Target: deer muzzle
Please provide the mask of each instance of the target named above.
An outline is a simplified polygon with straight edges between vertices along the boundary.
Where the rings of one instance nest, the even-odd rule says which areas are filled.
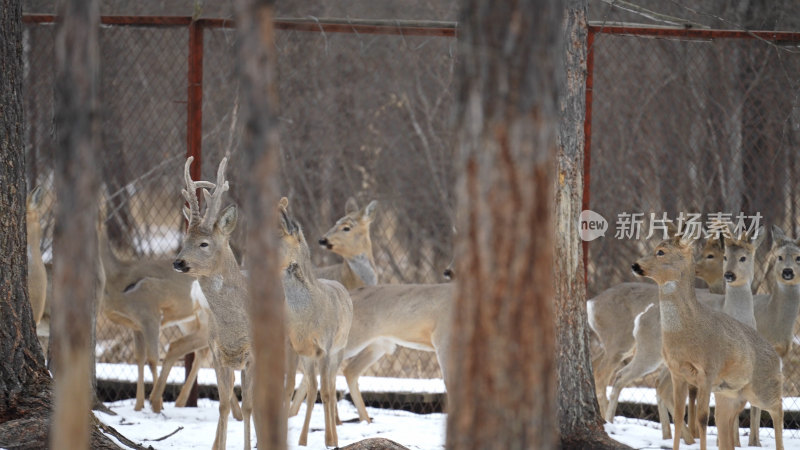
[[[782,271],[781,275],[784,280],[792,280],[794,277],[794,271],[790,268],[786,268]]]
[[[733,282],[737,280],[736,274],[730,271],[728,271],[724,273],[724,278],[726,281],[727,282]]]
[[[645,273],[641,266],[640,267],[639,263],[633,263],[631,267],[632,271],[637,275],[641,276],[645,276]]]
[[[323,237],[318,241],[320,245],[330,250],[331,248],[332,250],[333,246],[329,241],[328,239]]]
[[[176,271],[184,273],[188,272],[190,269],[185,260],[181,259],[179,260],[175,260],[173,263],[173,267]]]

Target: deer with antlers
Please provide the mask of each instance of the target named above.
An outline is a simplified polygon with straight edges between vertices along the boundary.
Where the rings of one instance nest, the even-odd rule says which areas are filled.
[[[224,177],[228,158],[223,158],[218,168],[216,183],[192,180],[189,170],[194,157],[189,157],[184,168],[185,187],[182,193],[189,206],[183,210],[189,223],[182,247],[173,264],[174,269],[197,279],[207,300],[210,311],[209,324],[209,345],[216,374],[220,399],[218,424],[213,449],[222,449],[226,448],[227,422],[231,407],[235,370],[242,370],[242,410],[244,422],[245,449],[250,449],[250,419],[252,412],[252,377],[250,373],[253,367],[247,284],[228,241],[237,223],[237,209],[233,204],[221,211],[223,195],[230,187]],[[201,215],[199,203],[196,193],[199,188],[202,192],[206,202],[205,214]]]

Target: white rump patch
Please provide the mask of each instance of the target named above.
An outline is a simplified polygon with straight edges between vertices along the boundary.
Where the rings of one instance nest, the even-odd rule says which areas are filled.
[[[597,324],[595,318],[595,299],[591,299],[587,301],[587,318],[589,326],[597,333]]]
[[[194,280],[191,286],[191,297],[194,306],[199,305],[205,309],[210,309],[210,307],[199,283],[200,281]]]
[[[647,306],[645,310],[640,313],[636,316],[634,321],[633,336],[635,337],[638,333],[638,331],[640,327],[640,321],[642,316],[655,306],[655,303],[652,303]]]

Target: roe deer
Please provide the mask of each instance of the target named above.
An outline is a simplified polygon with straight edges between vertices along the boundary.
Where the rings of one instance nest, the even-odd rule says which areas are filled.
[[[684,410],[689,385],[697,387],[697,420],[701,450],[706,450],[706,432],[711,392],[715,392],[717,420],[720,448],[733,450],[734,420],[747,401],[768,411],[772,417],[775,426],[776,448],[783,450],[782,434],[783,418],[781,393],[782,389],[781,361],[773,347],[753,329],[730,316],[698,302],[693,285],[694,264],[691,241],[678,236],[661,242],[652,255],[641,258],[631,266],[637,275],[653,279],[658,284],[663,356],[673,381],[673,399],[676,412]],[[673,450],[679,450],[682,427],[676,425],[673,440]]]
[[[37,186],[27,196],[26,219],[27,247],[28,279],[28,291],[35,324],[39,324],[44,314],[47,289],[47,274],[41,251],[42,232],[40,219],[43,212],[43,190]]]
[[[159,337],[161,328],[173,324],[178,326],[184,335],[202,334],[204,324],[200,324],[201,305],[191,299],[191,279],[171,270],[171,261],[166,259],[120,260],[111,248],[102,228],[99,232],[99,250],[101,263],[106,275],[106,280],[103,299],[99,308],[109,320],[134,330],[134,353],[138,369],[135,410],[142,410],[144,403],[144,364],[148,365],[153,376],[154,386],[151,392],[150,401],[154,412],[161,412],[161,392],[157,387],[159,378],[157,368],[159,356]],[[172,343],[167,356],[172,357]],[[167,374],[162,374],[165,380]]]
[[[753,234],[746,234],[741,240],[724,237],[723,269],[719,271],[723,273],[727,285],[724,296],[710,294],[701,298],[700,302],[715,310],[723,312],[755,329],[755,319],[753,311],[753,298],[750,287],[755,271],[755,252],[767,235],[762,228],[753,233],[758,236],[753,239]],[[635,343],[635,353],[630,362],[619,371],[613,385],[606,416],[611,420],[614,415],[621,390],[632,382],[658,369],[663,364],[662,345],[659,320],[659,305],[654,305],[638,316],[635,321],[634,333]],[[697,430],[692,428],[694,421],[690,421],[690,433],[683,433],[687,443],[691,443],[691,437],[695,437]],[[658,403],[660,413],[666,408],[672,413],[671,403],[659,398]],[[666,414],[660,414],[662,423],[662,435],[666,436],[665,428],[669,429]],[[694,417],[694,405],[690,402],[690,419]],[[682,415],[679,410],[677,416],[683,425]],[[666,387],[660,387],[661,391],[672,392]],[[667,382],[665,377],[661,377],[661,383]]]
[[[347,200],[345,208],[345,215],[336,222],[319,240],[320,245],[345,259],[342,263],[314,269],[317,278],[327,279],[340,282],[348,291],[367,285],[377,285],[377,272],[372,250],[370,235],[370,226],[375,217],[378,202],[374,200],[362,209],[358,208],[355,199],[351,197]]]
[[[353,317],[353,305],[349,294],[342,284],[336,281],[316,278],[311,262],[310,251],[300,226],[288,215],[288,200],[284,196],[279,203],[280,221],[280,238],[282,283],[287,304],[288,334],[291,347],[298,356],[303,367],[307,396],[307,406],[304,422],[298,445],[306,445],[311,415],[317,392],[316,372],[318,367],[320,374],[320,391],[323,403],[325,420],[325,442],[327,446],[338,446],[336,427],[336,401],[335,378],[343,356],[343,350],[347,341]]]
[[[230,188],[224,174],[228,158],[223,158],[218,168],[216,183],[192,180],[189,170],[194,157],[189,157],[184,168],[185,187],[181,192],[189,207],[183,210],[188,222],[188,229],[183,239],[182,248],[173,263],[174,269],[197,279],[210,308],[209,323],[209,345],[217,378],[219,394],[219,416],[213,449],[224,449],[226,445],[228,415],[231,410],[231,399],[233,390],[234,370],[242,370],[242,411],[244,423],[244,448],[250,449],[250,419],[252,412],[252,356],[247,284],[228,242],[237,222],[237,209],[233,204],[221,212],[223,194]],[[198,199],[196,195],[197,189],[202,189],[206,202],[205,214],[201,216]]]
[[[370,236],[370,226],[375,218],[378,202],[373,200],[364,209],[359,209],[355,199],[351,197],[346,202],[345,215],[332,226],[318,242],[321,246],[344,258],[344,263],[314,269],[317,278],[334,280],[342,283],[348,291],[364,286],[377,284],[378,277],[374,261]],[[290,404],[288,415],[293,416],[297,414],[306,394],[306,383],[302,380],[293,401],[288,401],[291,397],[291,392],[287,391],[287,404]],[[395,346],[390,342],[374,342],[365,352],[375,355],[379,358],[384,354],[394,351]],[[296,367],[296,362],[290,361],[290,367]]]
[[[593,298],[587,301],[587,313],[589,325],[599,342],[592,354],[592,359],[597,399],[607,421],[611,422],[613,417],[607,417],[608,403],[606,388],[611,383],[624,361],[632,356],[635,348],[634,331],[636,318],[650,306],[658,304],[658,290],[656,285],[650,283],[626,282],[610,287]],[[713,290],[698,289],[698,297],[703,298],[709,297],[709,292],[723,293],[725,287],[721,287],[723,254],[722,247],[719,243],[709,239],[698,258],[698,266],[697,277],[703,279]]]

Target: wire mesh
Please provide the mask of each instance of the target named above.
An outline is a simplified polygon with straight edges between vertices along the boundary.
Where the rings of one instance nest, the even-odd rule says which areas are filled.
[[[609,221],[607,235],[589,243],[588,297],[622,281],[637,281],[629,269],[632,263],[655,246],[662,234],[647,240],[651,212],[659,219],[665,212],[669,219],[676,220],[680,214],[699,213],[704,226],[717,213],[728,213],[733,224],[740,213],[750,225],[758,214],[768,233],[773,224],[796,238],[800,232],[798,179],[798,144],[800,136],[800,77],[800,53],[796,42],[770,42],[758,39],[701,39],[659,38],[599,33],[595,36],[592,108],[590,207]],[[783,365],[788,428],[799,428],[797,415],[789,412],[799,410],[800,353],[795,345]],[[759,293],[770,292],[771,283],[767,276],[767,258],[771,243],[769,239],[758,249],[754,287]],[[641,235],[633,239],[615,237],[634,213],[643,213]],[[654,378],[649,376],[640,385],[653,386]]]
[[[455,40],[448,38],[329,34],[279,30],[277,37],[281,106],[281,185],[310,242],[316,242],[344,213],[346,200],[353,196],[361,206],[378,199],[379,211],[372,225],[373,248],[380,283],[443,282],[442,273],[452,258],[453,172],[449,129]],[[101,55],[102,175],[107,234],[119,259],[170,259],[175,255],[182,231],[181,175],[186,151],[188,31],[186,27],[105,25],[100,34]],[[238,150],[242,127],[239,117],[235,61],[235,33],[228,28],[206,28],[203,32],[203,81],[202,178],[212,180],[221,157],[229,155],[230,202],[239,203],[238,175],[241,171]],[[53,142],[52,65],[54,26],[50,24],[27,24],[25,49],[29,179],[51,191]],[[130,379],[130,365],[135,363],[133,331],[98,314],[97,357],[100,378]],[[402,348],[373,365],[364,375],[409,378],[441,378],[435,354]],[[365,391],[365,401],[382,406],[422,410],[440,410],[440,398],[428,396],[423,405],[409,405],[409,397],[393,395],[372,402]],[[311,253],[315,263],[320,266],[341,262],[330,251],[314,246]],[[162,329],[160,355],[163,359],[168,343],[182,336],[176,326]],[[130,388],[113,383],[108,398],[130,395]],[[245,224],[241,224],[232,238],[233,247],[242,249]],[[48,217],[47,237],[53,223]],[[42,246],[49,251],[49,237]]]

